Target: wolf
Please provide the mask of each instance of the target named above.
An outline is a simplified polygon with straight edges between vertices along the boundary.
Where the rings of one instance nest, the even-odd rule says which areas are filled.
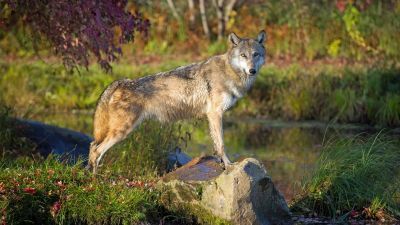
[[[252,86],[261,68],[265,62],[266,52],[264,45],[266,38],[266,31],[260,31],[256,38],[241,38],[234,33],[230,33],[228,37],[228,49],[226,53],[214,56],[202,62],[179,67],[170,71],[162,72],[137,79],[124,79],[115,81],[108,86],[101,95],[98,101],[94,116],[94,140],[90,146],[88,168],[92,168],[95,174],[100,161],[108,149],[123,139],[145,119],[156,119],[162,122],[170,122],[185,119],[206,117],[209,124],[209,130],[213,143],[215,153],[219,156],[225,167],[231,164],[224,150],[222,118],[224,112],[233,106]]]

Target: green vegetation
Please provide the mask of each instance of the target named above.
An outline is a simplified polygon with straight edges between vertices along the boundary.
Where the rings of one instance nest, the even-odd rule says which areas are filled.
[[[80,164],[71,166],[60,163],[51,158],[44,161],[37,162],[27,159],[21,159],[11,162],[1,160],[0,189],[0,205],[6,222],[12,224],[32,223],[37,224],[51,224],[55,223],[66,224],[86,223],[91,224],[130,224],[141,221],[149,220],[156,218],[160,206],[157,201],[158,193],[145,181],[132,181],[128,182],[123,179],[116,180],[108,178],[97,179],[82,169]]]
[[[358,65],[338,67],[334,65],[325,65],[317,64],[307,67],[303,67],[299,64],[293,64],[282,67],[270,64],[263,69],[248,97],[244,98],[230,114],[237,116],[247,116],[291,120],[319,120],[324,121],[365,123],[383,126],[400,126],[400,72],[399,68],[383,67],[376,67],[372,68]],[[5,103],[14,107],[20,116],[28,116],[51,111],[55,112],[68,111],[75,109],[94,109],[98,97],[106,86],[114,80],[124,77],[135,78],[154,73],[171,69],[180,65],[184,65],[185,61],[172,61],[163,64],[150,66],[144,65],[115,65],[113,75],[107,75],[97,66],[93,66],[88,70],[83,70],[79,72],[68,73],[62,65],[49,66],[41,62],[28,63],[0,63],[0,70],[4,74],[0,79],[0,87],[3,91],[1,98]]]
[[[284,68],[279,68],[275,66],[269,66],[263,70],[248,98],[240,102],[236,112],[242,115],[247,113],[254,116],[261,116],[269,118],[280,118],[288,120],[317,120],[349,123],[350,122],[374,124],[386,126],[398,126],[400,122],[400,100],[400,70],[395,68],[368,68],[356,65],[351,67],[338,68],[333,65],[321,66],[313,66],[307,69],[294,64]]]
[[[268,1],[246,1],[236,5],[228,17],[225,36],[230,31],[247,36],[258,33],[262,29],[266,29],[268,36],[267,48],[270,56],[275,59],[294,59],[304,61],[310,61],[323,58],[344,59],[351,61],[363,60],[368,63],[372,60],[386,60],[395,61],[399,59],[400,55],[399,51],[400,47],[399,37],[400,27],[400,4],[397,0],[379,1],[368,1],[362,0],[352,1],[342,0],[338,1],[324,0],[318,1],[296,0],[272,0]],[[166,2],[153,1],[135,2],[129,1],[128,9],[132,12],[138,10],[142,12],[144,16],[150,20],[151,25],[147,42],[138,37],[135,42],[123,47],[124,58],[140,57],[144,55],[189,54],[195,56],[201,54],[207,54],[224,51],[224,45],[216,41],[216,34],[218,23],[215,7],[211,2],[207,2],[206,13],[211,32],[211,41],[204,34],[197,3],[194,11],[189,9],[186,1],[174,3],[181,18],[175,18]],[[32,43],[26,31],[19,27],[0,32],[0,55],[13,55],[19,57],[33,57],[33,48],[37,47],[44,56],[51,52],[42,50],[49,49],[46,40],[42,40],[42,45],[36,46]],[[187,19],[190,13],[194,13],[195,18],[194,22]]]
[[[21,116],[32,111],[31,113],[50,110],[57,111],[63,111],[75,109],[93,109],[99,96],[106,86],[111,83],[114,79],[119,79],[125,77],[139,77],[147,74],[156,72],[156,69],[168,69],[180,64],[177,62],[170,62],[165,65],[160,65],[156,68],[146,65],[147,66],[136,67],[132,65],[115,66],[113,72],[113,76],[109,76],[97,66],[93,66],[88,70],[69,72],[61,64],[49,65],[43,62],[37,61],[32,63],[23,63],[19,62],[9,63],[0,63],[0,70],[2,74],[0,78],[0,87],[3,91],[0,98],[7,104],[14,107]]]
[[[167,154],[174,151],[176,146],[182,146],[182,144],[185,140],[184,136],[180,134],[179,125],[166,124],[162,124],[152,121],[146,121],[136,129],[131,136],[113,148],[109,150],[102,161],[104,169],[100,167],[100,173],[104,174],[107,176],[125,176],[133,178],[136,177],[146,177],[153,178],[158,177],[164,173],[167,167]]]
[[[308,61],[324,58],[346,59],[351,61],[358,60],[368,61],[372,59],[399,60],[400,54],[396,49],[400,49],[400,43],[398,38],[400,29],[400,3],[396,1],[334,1],[326,0],[318,1],[296,0],[273,0],[269,1],[247,1],[236,6],[229,16],[226,26],[227,32],[232,31],[247,36],[258,33],[260,29],[266,29],[268,36],[267,50],[272,59],[292,59]],[[146,48],[141,47],[146,43],[137,42],[133,44],[135,53],[155,54],[167,54],[171,52],[187,54],[187,49],[191,49],[191,54],[223,52],[226,46],[216,41],[216,35],[212,33],[211,41],[208,41],[203,32],[199,17],[194,25],[186,19],[183,23],[173,17],[166,3],[149,1],[144,4],[138,4],[139,7],[155,26],[150,28],[152,34]],[[216,10],[211,3],[206,11],[212,32],[217,30],[218,17],[214,14]],[[176,3],[177,10],[183,15],[190,13],[185,2]],[[156,49],[154,42],[161,43]],[[195,12],[196,17],[201,13]]]
[[[390,216],[400,216],[400,203],[399,199],[400,189],[400,169],[398,165],[400,159],[399,142],[389,140],[387,136],[380,134],[376,134],[378,135],[366,138],[360,137],[342,139],[328,143],[325,147],[317,163],[313,173],[306,179],[303,185],[303,196],[296,200],[292,207],[293,211],[299,211],[302,213],[314,213],[335,218],[361,215],[368,218],[390,218]]]

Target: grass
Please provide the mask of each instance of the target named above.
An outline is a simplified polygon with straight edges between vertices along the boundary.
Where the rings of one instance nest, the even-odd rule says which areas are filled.
[[[247,97],[238,102],[238,105],[227,115],[257,117],[290,120],[309,120],[332,121],[347,123],[366,123],[379,126],[390,126],[394,127],[400,125],[400,81],[399,77],[400,71],[397,67],[379,66],[370,67],[360,64],[349,66],[343,66],[315,64],[307,67],[294,63],[282,67],[272,64],[268,64],[262,70],[254,86]],[[114,70],[112,74],[106,74],[97,66],[91,66],[88,71],[84,70],[73,73],[68,73],[63,66],[57,64],[50,66],[38,61],[28,63],[12,63],[0,62],[0,71],[4,74],[0,79],[0,87],[3,91],[0,98],[8,105],[12,105],[17,111],[19,116],[29,117],[49,111],[57,112],[64,111],[94,109],[98,97],[107,85],[114,80],[124,77],[135,78],[161,71],[165,71],[187,63],[183,61],[172,61],[151,65],[132,65],[126,64],[114,65]]]
[[[400,182],[399,184],[400,171],[398,164],[400,160],[399,142],[389,140],[387,136],[378,134],[367,138],[359,136],[359,137],[343,139],[328,143],[325,147],[317,163],[313,173],[306,179],[303,185],[303,195],[295,201],[291,208],[296,211],[303,213],[314,213],[320,216],[326,216],[334,218],[342,218],[350,217],[349,214],[356,215],[358,214],[366,217],[378,219],[391,216],[400,217]]]
[[[162,218],[163,208],[158,201],[159,193],[154,189],[152,181],[140,180],[128,180],[124,178],[114,179],[107,177],[96,178],[83,169],[80,163],[72,166],[61,163],[51,157],[43,161],[34,161],[29,158],[21,158],[16,161],[1,160],[0,165],[2,172],[0,176],[0,205],[3,215],[3,220],[9,224],[24,224],[28,223],[39,224],[83,224],[133,224],[145,221],[153,222]]]
[[[108,176],[141,177],[158,177],[164,173],[165,173],[167,166],[167,159],[168,153],[173,152],[177,146],[182,146],[185,141],[184,135],[180,133],[179,125],[167,124],[162,124],[152,121],[145,121],[124,141],[108,151],[102,161],[104,166],[100,168],[100,172]]]

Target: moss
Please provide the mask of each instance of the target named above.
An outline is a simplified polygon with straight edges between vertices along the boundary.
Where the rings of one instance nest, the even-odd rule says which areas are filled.
[[[183,216],[191,222],[195,223],[204,224],[210,224],[223,225],[232,224],[228,221],[214,215],[208,210],[200,206],[199,202],[201,199],[202,189],[202,185],[192,185],[178,181],[171,181],[167,183],[159,183],[158,188],[161,194],[160,199],[161,204],[169,210],[175,214]]]
[[[164,205],[168,208],[167,209],[178,215],[181,215],[188,218],[190,222],[201,224],[226,225],[228,225],[232,224],[231,222],[221,218],[214,216],[210,211],[203,208],[197,204],[193,203],[178,203],[180,204],[172,205]]]

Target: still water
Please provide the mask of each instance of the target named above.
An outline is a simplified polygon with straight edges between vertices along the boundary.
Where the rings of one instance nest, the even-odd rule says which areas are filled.
[[[242,157],[253,157],[263,162],[268,172],[279,189],[288,201],[292,200],[300,191],[300,185],[305,176],[309,175],[318,157],[324,143],[334,137],[351,136],[365,132],[369,133],[374,131],[371,127],[359,125],[355,126],[351,125],[330,125],[318,122],[287,122],[260,120],[237,118],[227,118],[224,122],[224,139],[228,156],[234,161]],[[186,133],[190,133],[190,138],[186,139],[184,146],[180,146],[186,153],[192,156],[197,156],[203,153],[212,154],[212,142],[208,134],[208,129],[207,125],[204,121],[184,122],[180,131]],[[75,113],[61,114],[57,114],[39,115],[31,118],[42,122],[83,132],[90,135],[92,130],[92,117],[90,113]]]

